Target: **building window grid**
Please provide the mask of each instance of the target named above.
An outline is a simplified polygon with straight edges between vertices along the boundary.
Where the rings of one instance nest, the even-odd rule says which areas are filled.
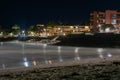
[[[105,18],[105,14],[99,14],[99,18]]]
[[[112,19],[111,22],[111,24],[116,24],[116,20],[114,19]]]
[[[120,9],[119,11],[111,10],[107,10],[101,13],[100,11],[99,13],[99,11],[95,13],[95,12],[90,14],[93,14],[91,15],[90,16],[90,20],[92,25],[97,26],[99,24],[109,24],[118,25],[119,24],[120,26]]]
[[[111,14],[111,19],[113,19],[117,18],[117,14]]]
[[[120,19],[120,14],[117,14],[117,19]]]
[[[119,24],[120,24],[120,20],[117,20],[116,23]]]

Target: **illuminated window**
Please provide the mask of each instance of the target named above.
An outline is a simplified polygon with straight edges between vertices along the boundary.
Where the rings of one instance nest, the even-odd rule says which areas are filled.
[[[111,17],[112,18],[117,18],[117,15],[116,14],[112,14]]]
[[[97,19],[99,17],[98,13],[97,15]]]
[[[116,20],[111,20],[111,24],[116,24]]]

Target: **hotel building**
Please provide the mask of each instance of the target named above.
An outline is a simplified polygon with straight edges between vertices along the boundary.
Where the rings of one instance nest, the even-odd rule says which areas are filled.
[[[90,23],[93,27],[94,30],[98,30],[98,27],[104,24],[113,24],[117,29],[120,24],[120,10],[107,10],[103,12],[101,11],[95,11],[90,14]]]

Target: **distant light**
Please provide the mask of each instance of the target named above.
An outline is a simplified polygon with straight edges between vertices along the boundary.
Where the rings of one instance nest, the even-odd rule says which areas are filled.
[[[61,52],[61,46],[58,46],[58,52]]]
[[[108,57],[112,57],[112,54],[108,53],[107,55]]]
[[[43,47],[46,48],[47,46],[47,44],[43,44]]]
[[[29,67],[29,62],[28,62],[26,57],[24,57],[23,60],[24,62],[23,63],[25,67]]]
[[[74,27],[77,28],[78,28],[78,26]]]
[[[33,32],[29,33],[32,35],[30,36],[35,36],[35,33]]]
[[[58,28],[59,31],[61,28]]]
[[[72,31],[75,32],[75,30]]]
[[[63,62],[63,59],[60,58],[59,61],[62,62]]]
[[[101,54],[98,56],[101,58],[105,57]]]
[[[97,51],[98,53],[102,53],[104,51],[103,48],[98,48]]]
[[[33,61],[33,65],[36,66],[37,64],[37,63],[34,59]]]
[[[110,32],[110,28],[106,28],[105,31],[106,32]]]
[[[71,26],[69,27],[72,29],[75,27]]]
[[[45,27],[43,30],[46,31]]]
[[[74,58],[76,59],[74,60],[80,60],[80,57],[78,56]]]
[[[85,29],[89,29],[89,26],[85,26]]]
[[[52,60],[48,60],[48,63],[51,64],[52,64]]]
[[[79,49],[80,48],[75,48],[75,53],[78,53]]]
[[[24,65],[25,67],[29,67],[29,63],[26,61],[25,60]]]
[[[22,32],[23,33],[25,33],[24,29]]]
[[[58,50],[61,50],[61,46],[58,46]]]
[[[49,32],[47,35],[50,36]]]
[[[27,61],[27,58],[25,57],[22,59],[25,61]]]
[[[63,33],[64,36],[67,34]]]
[[[101,27],[101,24],[99,24],[98,27]]]

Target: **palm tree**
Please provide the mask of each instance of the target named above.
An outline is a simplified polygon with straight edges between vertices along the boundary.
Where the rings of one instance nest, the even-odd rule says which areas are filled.
[[[36,26],[32,25],[28,28],[28,31],[35,31],[35,27]]]
[[[105,24],[101,26],[101,29],[105,30],[106,28],[115,29],[113,25],[111,24]]]
[[[15,35],[18,34],[18,33],[20,29],[20,27],[16,24],[15,23],[12,27],[12,31]]]
[[[16,24],[12,26],[12,29],[15,30],[20,30],[20,27]]]
[[[56,24],[54,23],[56,22],[51,21],[49,23],[48,21],[47,28],[54,28]]]
[[[36,32],[34,33],[38,33],[42,32],[42,31],[45,27],[46,26],[41,26],[35,25],[37,26],[31,25],[28,30],[31,31]]]
[[[111,24],[105,24],[101,26],[101,30],[105,31],[108,27],[110,30],[114,30],[116,28]]]

